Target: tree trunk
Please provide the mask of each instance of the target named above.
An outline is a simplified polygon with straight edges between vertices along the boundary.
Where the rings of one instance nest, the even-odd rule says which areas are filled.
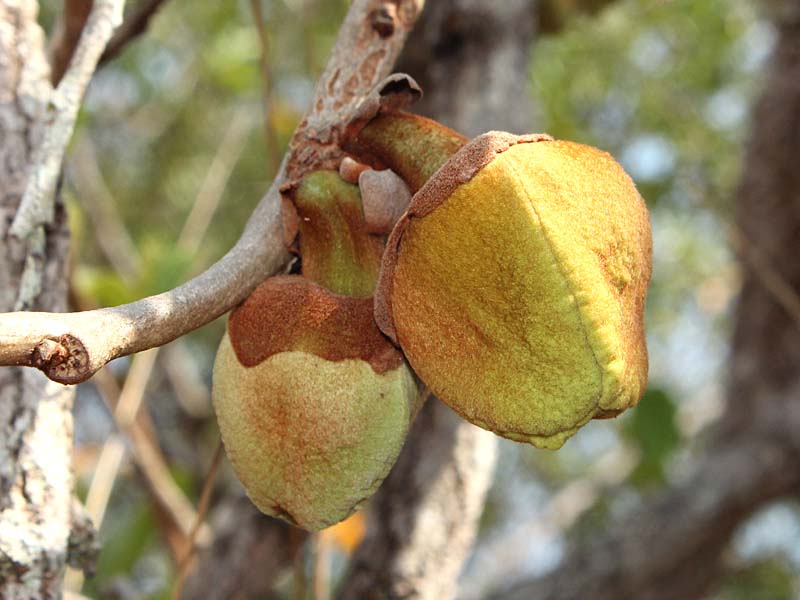
[[[70,544],[83,542],[70,538],[73,517],[71,457],[72,451],[72,389],[52,382],[34,369],[6,368],[0,370],[0,595],[4,598],[61,598],[61,582]],[[30,253],[27,242],[12,238],[8,231],[26,185],[34,150],[41,139],[46,106],[52,90],[49,81],[50,74],[44,48],[44,35],[36,21],[37,2],[30,0],[0,0],[0,240],[0,313],[20,308],[61,312],[67,309],[66,265],[68,254],[68,232],[63,204],[58,200],[53,221],[44,230],[44,252]],[[20,305],[21,278],[26,266],[37,262],[42,266],[40,292]]]
[[[253,598],[266,599],[273,598],[272,589],[276,579],[291,562],[293,551],[305,537],[305,532],[294,530],[284,523],[261,514],[246,496],[229,496],[215,511],[212,526],[215,536],[213,543],[200,554],[197,568],[187,580],[182,596],[183,600],[245,600]]]
[[[800,485],[800,368],[800,314],[795,305],[800,284],[800,171],[796,168],[800,149],[800,3],[795,0],[779,29],[779,38],[763,94],[753,110],[751,139],[744,157],[744,172],[737,199],[744,281],[737,309],[732,349],[727,411],[692,474],[684,482],[652,499],[633,515],[613,525],[586,547],[572,553],[553,574],[497,596],[508,600],[583,599],[691,600],[705,596],[723,574],[721,556],[736,528],[766,502],[795,493]]]
[[[471,550],[494,467],[497,441],[495,436],[464,421],[433,397],[420,412],[397,463],[370,505],[367,535],[353,558],[351,570],[340,593],[343,600],[412,598],[444,600],[455,596],[458,575]],[[440,0],[428,3],[418,25],[410,37],[398,69],[410,73],[423,86],[424,99],[414,108],[471,137],[494,128],[522,132],[529,131],[531,106],[526,93],[529,52],[536,31],[532,0],[507,0],[503,2],[484,2],[472,0]],[[508,98],[518,99],[517,106],[509,107]]]

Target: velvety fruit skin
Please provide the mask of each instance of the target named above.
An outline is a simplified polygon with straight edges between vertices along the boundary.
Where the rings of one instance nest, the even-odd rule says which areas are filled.
[[[471,422],[509,438],[556,449],[590,419],[615,415],[639,401],[646,384],[648,363],[643,324],[644,301],[651,271],[651,237],[647,210],[632,181],[610,155],[590,147],[540,136],[517,137],[493,131],[470,142],[439,170],[414,197],[407,214],[395,228],[387,246],[376,296],[376,318],[381,328],[398,342],[413,368],[434,394]]]
[[[279,517],[308,530],[318,530],[344,519],[377,489],[398,456],[419,401],[417,383],[399,352],[380,333],[372,320],[372,300],[338,295],[298,275],[269,278],[241,305],[233,311],[214,366],[213,402],[226,450],[234,469],[254,504],[266,514]]]

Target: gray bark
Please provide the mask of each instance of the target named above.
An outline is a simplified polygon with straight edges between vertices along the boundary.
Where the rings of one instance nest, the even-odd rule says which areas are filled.
[[[800,368],[800,316],[776,289],[784,287],[796,298],[800,285],[800,262],[797,257],[800,240],[800,172],[796,167],[800,151],[800,3],[793,1],[784,16],[764,91],[753,112],[751,138],[744,157],[744,174],[737,194],[738,226],[741,231],[744,281],[736,313],[729,378],[727,411],[692,473],[682,483],[653,498],[632,515],[610,527],[587,546],[573,551],[553,574],[497,596],[508,600],[585,599],[689,600],[705,597],[723,574],[722,554],[736,528],[765,503],[800,490]]]
[[[70,538],[73,520],[71,457],[72,443],[72,390],[50,381],[40,373],[29,369],[5,368],[0,371],[0,596],[7,598],[55,598],[61,596],[61,581],[70,543],[85,544],[74,537]],[[41,266],[41,290],[31,308],[50,311],[66,311],[66,262],[68,251],[68,233],[65,213],[59,197],[53,221],[45,229],[44,252],[29,256],[27,244],[10,236],[9,227],[15,215],[28,180],[33,155],[42,138],[45,106],[51,92],[49,68],[45,57],[43,33],[36,22],[37,3],[32,0],[1,0],[0,5],[0,311],[13,311],[20,291],[21,277],[26,261],[37,261]]]
[[[456,595],[458,574],[471,550],[493,471],[498,446],[495,436],[464,421],[434,398],[420,412],[398,462],[369,506],[367,536],[355,553],[350,572],[340,593],[343,600],[411,598],[445,600]],[[530,130],[531,103],[526,94],[529,54],[535,35],[533,1],[484,2],[472,0],[440,0],[428,3],[417,28],[413,31],[397,69],[410,73],[422,85],[425,95],[415,109],[469,136],[493,129],[523,132]],[[513,106],[508,99],[517,99]]]
[[[533,104],[528,93],[528,79],[531,49],[536,37],[537,2],[533,0],[505,0],[501,2],[487,2],[483,0],[441,0],[427,4],[417,28],[413,31],[397,69],[406,72],[416,79],[424,91],[423,99],[415,106],[414,111],[430,116],[470,137],[493,129],[519,133],[530,133],[532,124]]]
[[[293,546],[297,546],[305,537],[299,530],[293,530],[284,523],[261,514],[245,496],[230,496],[215,510],[212,528],[216,533],[213,544],[200,555],[199,567],[188,580],[181,597],[185,599],[222,600],[244,600],[252,598],[272,598],[272,590],[276,577],[287,567],[291,565]]]

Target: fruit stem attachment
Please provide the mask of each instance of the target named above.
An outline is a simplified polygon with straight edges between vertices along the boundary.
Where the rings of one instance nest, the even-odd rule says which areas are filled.
[[[359,188],[342,180],[337,171],[319,170],[305,176],[291,195],[298,215],[299,247],[302,263],[302,275],[335,293],[353,297],[365,298],[372,296],[376,285],[382,251],[381,239],[369,235],[366,227]]]
[[[431,176],[459,149],[467,142],[467,138],[435,121],[421,116],[403,112],[380,113],[360,130],[353,141],[345,145],[345,149],[369,162],[370,158],[379,160],[400,176],[409,186],[412,193],[418,191]]]

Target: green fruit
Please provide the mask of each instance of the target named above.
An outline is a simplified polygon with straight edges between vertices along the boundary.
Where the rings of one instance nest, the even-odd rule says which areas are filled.
[[[232,313],[214,365],[213,401],[226,451],[237,475],[255,505],[265,513],[312,531],[327,527],[348,517],[376,490],[396,460],[421,400],[415,377],[400,353],[374,324],[372,292],[375,286],[383,243],[366,232],[358,188],[342,181],[334,171],[320,171],[308,175],[292,193],[298,217],[299,245],[304,274],[268,278]]]
[[[227,453],[236,473],[254,504],[263,512],[309,530],[322,529],[348,517],[376,490],[397,458],[418,405],[419,395],[414,377],[397,350],[380,334],[372,320],[372,299],[357,299],[336,295],[300,276],[285,276],[268,279],[232,314],[214,365],[214,406]]]

